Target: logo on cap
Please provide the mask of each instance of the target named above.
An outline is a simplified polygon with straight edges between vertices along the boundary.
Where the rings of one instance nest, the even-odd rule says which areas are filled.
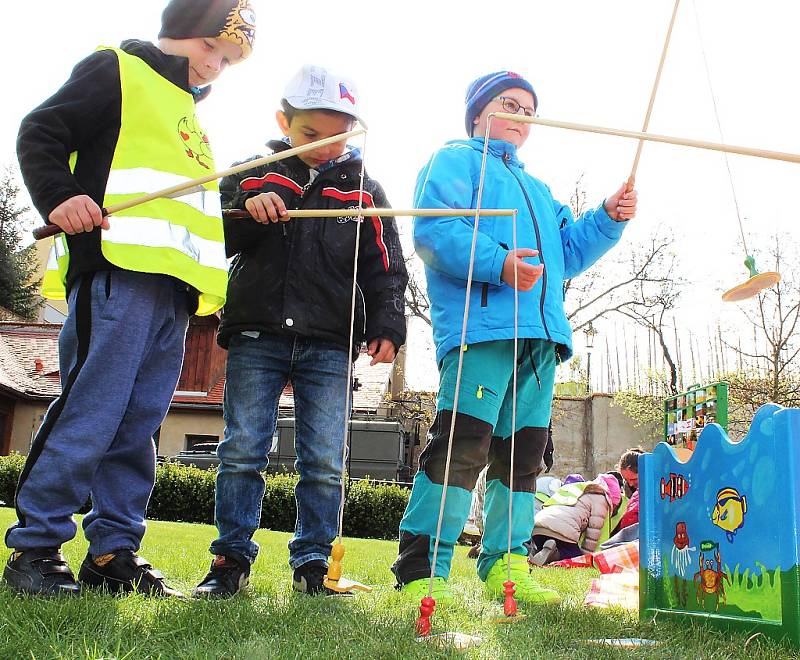
[[[348,99],[354,106],[356,102],[355,99],[352,95],[347,88],[344,83],[339,83],[340,99]]]

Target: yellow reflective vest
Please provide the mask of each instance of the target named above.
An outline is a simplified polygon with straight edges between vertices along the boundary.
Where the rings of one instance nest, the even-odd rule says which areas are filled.
[[[215,172],[209,143],[195,116],[195,105],[192,95],[168,81],[142,60],[119,49],[111,48],[118,56],[121,87],[121,127],[112,162],[103,203],[105,208]],[[170,275],[194,287],[199,293],[198,315],[208,315],[220,309],[226,300],[227,271],[218,184],[213,181],[203,185],[202,189],[181,197],[157,199],[111,215],[109,230],[101,230],[101,249],[105,258],[120,268],[133,271]],[[56,237],[43,282],[42,295],[48,298],[63,299],[70,252],[64,234]],[[75,152],[69,161],[73,169],[77,156]]]

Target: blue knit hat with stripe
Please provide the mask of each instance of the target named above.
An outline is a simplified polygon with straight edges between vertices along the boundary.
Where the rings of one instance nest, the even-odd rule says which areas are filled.
[[[466,96],[466,106],[465,127],[469,136],[473,135],[474,127],[473,120],[491,100],[505,90],[513,88],[521,88],[531,93],[534,100],[534,108],[538,107],[538,99],[532,85],[519,74],[509,71],[498,71],[478,78],[469,85]]]

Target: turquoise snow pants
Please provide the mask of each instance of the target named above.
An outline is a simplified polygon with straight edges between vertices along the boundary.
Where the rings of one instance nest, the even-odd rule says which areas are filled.
[[[555,343],[537,339],[520,339],[515,357],[513,340],[492,341],[468,345],[464,355],[449,474],[435,574],[446,579],[449,575],[453,549],[468,517],[472,492],[480,471],[488,464],[482,552],[478,560],[478,573],[483,581],[494,562],[508,551],[508,518],[510,489],[513,374],[517,368],[517,396],[514,453],[511,553],[527,555],[523,543],[530,538],[534,519],[534,493],[547,441],[557,358]],[[453,409],[459,348],[446,355],[440,366],[440,383],[436,416],[429,433],[427,445],[422,452],[410,499],[400,525],[399,555],[392,568],[400,585],[430,576]]]

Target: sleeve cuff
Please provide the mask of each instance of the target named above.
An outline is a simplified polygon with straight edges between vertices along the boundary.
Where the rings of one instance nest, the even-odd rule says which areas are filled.
[[[616,221],[610,217],[604,206],[605,199],[595,210],[594,216],[597,227],[606,237],[613,239],[618,239],[622,234],[626,226],[628,221]]]
[[[490,274],[489,283],[498,285],[502,284],[501,276],[504,263],[509,251],[499,245],[498,245],[493,258]]]

